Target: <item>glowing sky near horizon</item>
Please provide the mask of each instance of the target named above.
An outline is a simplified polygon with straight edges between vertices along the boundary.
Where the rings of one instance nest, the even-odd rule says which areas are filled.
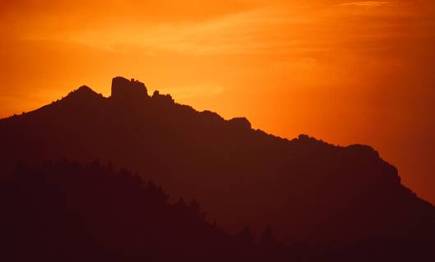
[[[356,143],[370,144],[376,148],[386,160],[397,166],[404,183],[426,199],[435,202],[435,2],[428,0],[370,1],[322,0],[277,0],[165,1],[159,0],[137,1],[40,1],[7,1],[0,2],[0,82],[0,117],[31,110],[57,99],[83,84],[87,84],[97,91],[109,96],[111,78],[118,75],[141,80],[152,90],[156,89],[172,94],[176,101],[191,105],[198,109],[210,109],[226,117],[247,116],[255,127],[283,137],[292,138],[303,132],[332,143],[344,145]]]

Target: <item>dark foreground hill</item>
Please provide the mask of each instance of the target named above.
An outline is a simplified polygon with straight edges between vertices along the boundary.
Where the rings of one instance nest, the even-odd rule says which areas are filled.
[[[276,240],[270,228],[266,229],[259,237],[254,237],[248,227],[233,235],[226,233],[215,224],[207,222],[198,202],[194,201],[186,203],[182,198],[170,204],[168,195],[157,185],[125,170],[114,170],[111,165],[104,166],[97,162],[81,164],[65,161],[49,162],[31,166],[20,164],[12,173],[2,174],[0,186],[0,207],[2,212],[0,218],[0,260],[5,261],[109,261],[117,262],[144,261],[150,262],[189,261],[193,262],[220,261],[282,262],[287,261],[321,262],[376,261],[433,261],[434,255],[430,242],[417,243],[409,239],[376,239],[348,244],[310,245],[285,245]]]
[[[215,225],[207,222],[197,202],[186,203],[182,199],[172,204],[168,202],[168,196],[162,189],[151,182],[146,182],[124,170],[116,171],[109,167],[102,166],[97,162],[84,165],[64,161],[53,163],[46,163],[36,166],[19,166],[14,172],[3,177],[0,186],[0,204],[2,213],[0,217],[1,243],[0,260],[5,261],[115,261],[119,262],[140,261],[199,261],[289,261],[290,253],[274,241],[271,234],[266,232],[261,240],[256,242],[247,230],[232,236],[225,233]]]
[[[118,77],[113,79],[111,96],[106,98],[84,86],[70,93],[67,97],[29,113],[0,120],[0,165],[10,172],[19,161],[36,162],[63,158],[79,161],[87,161],[98,159],[103,162],[110,161],[116,167],[126,167],[148,176],[164,187],[172,196],[198,200],[207,212],[209,218],[214,219],[229,232],[239,231],[244,225],[248,225],[258,232],[270,225],[281,240],[291,243],[352,243],[384,239],[400,241],[404,240],[426,245],[435,242],[435,212],[433,206],[422,200],[401,184],[396,168],[381,159],[378,153],[368,146],[356,145],[345,147],[334,146],[304,135],[292,140],[282,139],[251,128],[249,121],[244,118],[225,120],[215,113],[207,111],[198,112],[188,106],[175,103],[171,97],[156,92],[150,97],[143,83]]]

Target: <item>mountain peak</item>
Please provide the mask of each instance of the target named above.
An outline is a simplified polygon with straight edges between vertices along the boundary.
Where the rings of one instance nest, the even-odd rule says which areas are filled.
[[[123,77],[118,76],[112,79],[111,94],[111,98],[114,99],[119,100],[143,98],[148,98],[147,88],[146,88],[145,84],[141,82],[134,79],[129,80]]]
[[[85,85],[83,85],[78,88],[78,89],[72,91],[68,94],[66,98],[67,98],[85,99],[90,97],[92,98],[96,97],[101,96],[101,95],[97,93],[89,87]]]

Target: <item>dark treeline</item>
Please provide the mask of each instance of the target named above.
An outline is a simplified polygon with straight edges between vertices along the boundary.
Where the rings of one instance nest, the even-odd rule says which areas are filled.
[[[434,256],[431,241],[433,237],[432,232],[427,232],[427,241],[412,242],[405,239],[372,239],[343,246],[331,244],[321,246],[278,243],[270,227],[258,236],[254,236],[248,227],[237,234],[227,234],[214,223],[210,223],[197,201],[186,201],[182,199],[172,202],[161,187],[150,181],[144,181],[142,176],[135,175],[126,170],[114,170],[110,165],[103,165],[98,162],[83,164],[66,161],[27,165],[20,164],[13,173],[4,175],[0,184],[0,206],[1,210],[0,225],[2,249],[0,256],[3,261],[314,261],[430,261]]]
[[[64,161],[53,163],[45,163],[37,166],[20,165],[13,174],[3,176],[0,184],[1,226],[2,261],[229,261],[285,261],[288,256],[280,246],[275,243],[270,228],[256,241],[248,228],[235,235],[226,234],[213,223],[209,223],[197,202],[180,200],[173,203],[168,202],[169,197],[161,188],[152,182],[144,182],[140,177],[125,170],[113,170],[110,166],[104,166],[96,162],[85,165]]]

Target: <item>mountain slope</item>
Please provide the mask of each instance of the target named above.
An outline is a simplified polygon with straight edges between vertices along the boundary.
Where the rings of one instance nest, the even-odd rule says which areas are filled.
[[[283,240],[293,242],[344,242],[383,238],[410,239],[426,242],[435,235],[435,212],[433,206],[417,197],[413,192],[401,185],[397,171],[393,166],[381,159],[377,152],[368,146],[358,145],[343,147],[331,145],[304,135],[292,140],[282,139],[251,128],[249,121],[244,118],[225,120],[215,113],[207,111],[198,112],[188,106],[175,103],[171,97],[157,92],[149,97],[145,85],[139,82],[118,77],[113,79],[111,97],[106,98],[97,94],[88,87],[82,87],[60,100],[32,112],[0,121],[0,164],[10,170],[18,161],[33,162],[63,158],[80,161],[98,160],[111,162],[116,166],[129,168],[143,174],[153,174],[151,178],[166,188],[172,195],[198,199],[209,214],[228,230],[235,231],[248,224],[258,231],[270,224]]]

